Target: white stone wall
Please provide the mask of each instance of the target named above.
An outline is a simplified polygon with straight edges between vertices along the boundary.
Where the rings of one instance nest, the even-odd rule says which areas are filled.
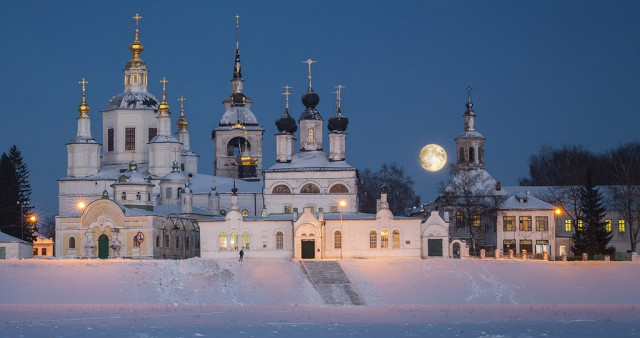
[[[485,235],[490,236],[495,236],[496,240],[496,249],[504,251],[503,242],[505,239],[509,240],[513,239],[516,240],[516,249],[514,254],[520,254],[520,240],[532,240],[532,244],[534,252],[527,254],[542,254],[542,252],[535,252],[536,244],[536,240],[549,240],[549,258],[554,260],[556,251],[555,238],[555,223],[553,210],[497,210],[496,231],[490,231]],[[519,216],[530,216],[532,221],[532,231],[520,231],[519,224]],[[536,231],[535,216],[544,216],[548,217],[548,231]],[[504,216],[515,216],[515,231],[504,231],[504,223],[503,225]]]
[[[149,140],[149,128],[158,128],[158,124],[154,110],[113,110],[111,111],[103,111],[103,127],[102,136],[104,149],[103,154],[103,164],[126,164],[134,160],[138,163],[148,163],[148,149],[147,144]],[[125,128],[136,128],[135,151],[125,150]],[[108,129],[114,128],[114,151],[108,152]]]

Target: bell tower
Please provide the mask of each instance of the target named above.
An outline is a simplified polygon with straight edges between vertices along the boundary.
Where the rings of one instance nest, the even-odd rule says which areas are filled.
[[[464,118],[464,132],[457,137],[455,139],[457,147],[457,169],[460,170],[481,169],[485,169],[484,160],[484,143],[485,137],[475,129],[475,119],[476,115],[472,108],[473,108],[473,104],[471,100],[471,87],[467,87],[467,95],[466,110],[463,116]]]

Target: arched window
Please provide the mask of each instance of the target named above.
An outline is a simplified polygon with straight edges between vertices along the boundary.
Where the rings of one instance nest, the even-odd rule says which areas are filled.
[[[126,200],[126,192],[122,192],[121,197],[121,198],[123,201]]]
[[[340,231],[336,231],[334,234],[334,249],[341,249],[342,245],[342,235]]]
[[[248,232],[244,232],[242,235],[242,248],[245,249],[250,249],[250,237]]]
[[[309,128],[307,132],[307,143],[313,143],[314,141],[314,130],[313,128]]]
[[[459,149],[459,162],[463,162],[465,161],[465,157],[464,148],[462,147],[460,148]]]
[[[156,242],[155,240],[156,246],[157,247],[161,246],[160,245],[160,237],[158,234],[156,237]]]
[[[238,249],[238,233],[234,232],[231,233],[230,244],[230,248],[231,250],[235,250]]]
[[[372,231],[374,230],[370,231],[370,248],[373,249],[377,248],[377,235],[376,231]]]
[[[165,235],[165,247],[168,248],[170,244],[170,240],[169,235]]]
[[[470,147],[469,150],[469,162],[475,162],[475,152],[473,147]]]
[[[272,190],[272,194],[291,194],[291,190],[288,186],[284,185],[276,185]]]
[[[165,193],[165,198],[167,199],[171,199],[172,197],[172,189],[171,187],[167,187]]]
[[[320,192],[319,188],[315,185],[311,183],[308,183],[303,186],[300,191],[302,193],[316,194],[320,193]]]
[[[185,237],[185,247],[188,251],[189,249],[189,237]]]
[[[76,243],[75,238],[76,237],[70,237],[68,241],[69,247],[69,249],[75,249],[76,246],[75,241]]]
[[[245,144],[247,145],[246,146],[249,151],[251,150],[251,146],[248,140],[247,139],[246,141],[244,137],[234,137],[228,142],[227,147],[227,156],[236,156],[242,153],[245,149]]]
[[[392,234],[392,247],[395,248],[400,248],[400,234],[399,230],[394,230]]]
[[[176,248],[180,248],[180,237],[179,234],[176,238]]]
[[[382,230],[380,236],[381,248],[389,248],[389,244],[388,231],[386,230]]]
[[[349,193],[348,189],[345,185],[341,184],[335,184],[330,188],[329,193]]]
[[[137,237],[135,234],[133,237],[133,247],[140,247],[140,243],[138,242]]]
[[[141,199],[141,194],[142,193],[138,192],[136,194],[136,200],[140,201]]]
[[[227,236],[225,232],[221,232],[219,236],[219,249],[222,250],[226,250],[227,248]]]
[[[227,213],[226,210],[222,209],[220,211],[220,215],[225,216],[226,216]]]
[[[241,213],[243,217],[244,216],[249,216],[249,211],[247,209],[243,209]]]
[[[279,230],[276,234],[276,249],[283,249],[283,237],[284,237],[282,232],[280,231]]]
[[[151,193],[147,193],[147,201],[151,201]]]

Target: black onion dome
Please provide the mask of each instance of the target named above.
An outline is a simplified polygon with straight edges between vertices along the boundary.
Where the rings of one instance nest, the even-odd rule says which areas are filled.
[[[306,108],[302,114],[299,120],[323,120],[319,113],[315,108],[319,102],[319,98],[318,94],[314,92],[312,88],[309,88],[307,92],[302,96],[302,102]]]
[[[275,122],[279,132],[284,133],[288,133],[292,134],[296,132],[297,130],[297,124],[295,120],[289,115],[288,109],[289,108],[285,109],[284,115],[277,119]]]
[[[380,188],[380,193],[383,194],[387,194],[387,192],[388,188],[387,188],[386,184],[383,183],[381,187]]]
[[[349,122],[348,118],[343,115],[340,110],[339,108],[338,110],[334,116],[329,119],[328,123],[328,127],[329,131],[334,132],[334,131],[338,132],[342,132],[346,131]]]

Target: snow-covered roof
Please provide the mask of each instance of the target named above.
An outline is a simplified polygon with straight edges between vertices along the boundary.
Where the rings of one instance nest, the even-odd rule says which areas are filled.
[[[172,135],[157,135],[148,143],[181,143]]]
[[[231,107],[226,110],[219,123],[220,126],[230,126],[239,123],[246,126],[252,125],[257,127],[258,122],[255,116],[251,111],[251,110],[245,107]]]
[[[470,130],[471,131],[466,131],[457,136],[456,140],[457,139],[470,138],[485,138],[482,134],[477,131],[473,130],[474,131]]]
[[[99,143],[95,138],[91,137],[82,136],[78,136],[74,138],[69,142],[67,144],[81,143],[84,144],[95,144]]]
[[[552,203],[556,203],[560,202],[565,205],[570,205],[575,202],[570,196],[573,193],[578,193],[580,188],[579,186],[504,186],[502,189],[509,193],[522,192],[526,193],[527,191],[532,195],[542,200]],[[596,186],[602,195],[605,206],[611,210],[616,210],[615,201],[612,190],[615,186]]]
[[[504,197],[497,205],[496,209],[503,210],[553,210],[555,207],[552,205],[529,194],[518,192]]]
[[[506,193],[504,189],[496,190],[496,185],[497,181],[484,169],[472,169],[468,170],[458,170],[453,178],[445,190],[445,193],[455,196],[462,196],[462,192],[467,190],[476,195],[481,196],[500,196]]]
[[[17,243],[32,244],[18,238],[12,236],[0,231],[0,243]]]
[[[109,102],[105,110],[106,111],[120,109],[143,110],[153,110],[157,111],[158,102],[156,98],[151,94],[145,91],[126,91],[113,97]]]
[[[126,216],[167,216],[167,214],[181,214],[181,204],[174,204],[172,205],[156,205],[153,211],[150,211],[136,208],[124,207],[122,208]],[[207,216],[211,216],[212,217],[216,215],[205,209],[200,208],[193,206],[191,214]]]
[[[322,170],[356,170],[344,161],[337,161],[333,162],[329,161],[327,154],[322,151],[310,151],[308,152],[301,152],[294,154],[290,163],[277,163],[265,171],[306,171],[315,170],[313,171]]]

